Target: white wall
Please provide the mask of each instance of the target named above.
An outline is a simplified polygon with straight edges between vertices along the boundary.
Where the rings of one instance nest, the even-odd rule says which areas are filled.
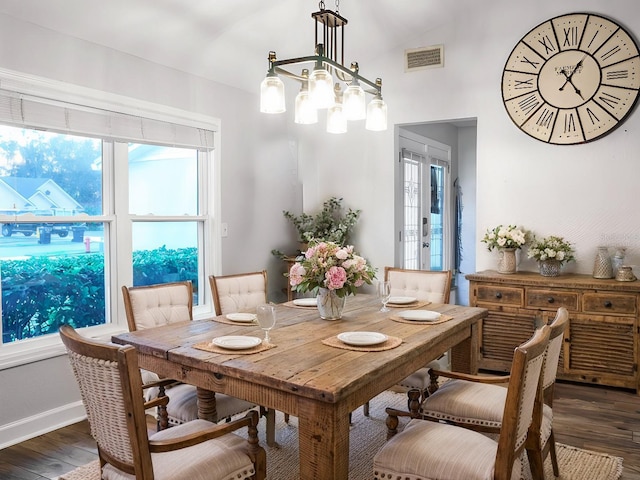
[[[636,110],[621,127],[605,137],[589,144],[570,146],[548,145],[529,137],[514,126],[503,107],[500,83],[504,65],[512,49],[529,30],[552,17],[576,11],[594,12],[617,20],[636,36],[640,38],[640,8],[635,0],[583,0],[578,8],[572,0],[543,0],[527,3],[499,0],[478,2],[467,0],[467,14],[433,31],[417,32],[415,40],[360,64],[362,72],[374,71],[384,79],[383,97],[389,105],[389,125],[429,122],[461,118],[477,118],[477,173],[475,246],[476,250],[475,270],[495,268],[496,258],[479,242],[485,230],[498,224],[515,223],[532,230],[540,236],[562,235],[575,244],[577,261],[568,265],[567,271],[591,273],[597,245],[626,245],[628,264],[640,263],[640,211],[634,207],[640,168],[637,156],[640,128],[640,113]],[[387,207],[393,202],[393,133],[391,128],[387,132],[356,134],[341,152],[317,142],[313,157],[327,183],[317,191],[320,198],[341,188],[349,192],[351,202],[364,209],[364,218],[375,216],[375,226],[364,222],[359,231],[362,251],[378,266],[392,262],[393,211]],[[445,68],[404,73],[402,63],[404,49],[444,43]],[[348,185],[333,172],[360,157],[365,148],[367,169],[348,179]],[[537,266],[525,258],[519,266],[524,270],[536,270]],[[467,206],[475,200],[465,195]]]
[[[216,161],[221,161],[221,220],[229,225],[229,236],[222,239],[222,264],[218,274],[269,269],[270,289],[273,297],[284,285],[281,263],[270,254],[271,248],[290,249],[282,232],[288,227],[281,211],[295,207],[297,176],[297,146],[289,141],[282,120],[267,119],[258,113],[258,96],[220,85],[92,44],[76,40],[0,14],[0,68],[26,73],[208,115],[220,119],[222,142],[215,152]],[[65,356],[0,371],[0,447],[52,428],[76,421],[83,408],[78,404],[79,394]]]
[[[324,134],[322,126],[293,126],[283,117],[262,117],[258,112],[258,95],[249,94],[47,31],[0,15],[0,67],[51,78],[210,115],[222,119],[222,144],[216,154],[221,162],[222,221],[229,224],[229,237],[222,239],[222,273],[270,268],[270,285],[281,265],[268,253],[273,247],[286,251],[295,248],[295,237],[280,212],[317,208],[329,195],[343,196],[347,205],[364,210],[354,241],[359,251],[379,267],[393,264],[394,125],[477,117],[477,197],[464,196],[466,205],[474,203],[477,216],[474,241],[470,245],[478,250],[474,269],[494,268],[495,259],[478,243],[485,229],[500,223],[517,223],[544,235],[563,235],[576,244],[577,260],[568,270],[590,273],[597,244],[626,244],[631,263],[637,263],[640,252],[640,212],[634,204],[640,170],[638,156],[640,113],[634,112],[622,127],[595,143],[564,147],[542,144],[519,131],[511,122],[502,104],[500,86],[502,68],[513,47],[528,30],[552,17],[580,10],[607,15],[624,24],[636,37],[640,36],[640,11],[635,0],[582,0],[578,8],[573,0],[539,0],[535,2],[456,0],[467,4],[467,13],[431,31],[417,32],[411,44],[396,46],[360,62],[363,75],[373,72],[384,79],[384,97],[389,106],[389,130],[375,134],[355,125],[346,136]],[[10,431],[45,412],[56,411],[61,422],[71,420],[76,412],[72,400],[75,387],[60,358],[0,372],[0,447]],[[403,49],[444,43],[446,68],[403,73]],[[520,268],[535,270],[534,264],[525,261]]]

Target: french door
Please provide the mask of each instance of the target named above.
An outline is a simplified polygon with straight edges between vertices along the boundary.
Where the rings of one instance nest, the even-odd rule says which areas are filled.
[[[446,270],[451,268],[451,242],[450,167],[450,147],[425,138],[425,144],[405,140],[400,143],[405,145],[400,152],[400,161],[402,192],[402,226],[398,238],[399,242],[400,262],[403,268],[427,270]]]

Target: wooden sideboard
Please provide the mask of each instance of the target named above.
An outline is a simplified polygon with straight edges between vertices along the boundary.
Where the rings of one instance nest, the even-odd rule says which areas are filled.
[[[486,370],[508,372],[515,347],[530,337],[536,327],[552,321],[558,308],[562,306],[568,309],[570,318],[559,363],[558,378],[567,380],[635,389],[638,394],[639,384],[638,363],[639,341],[640,281],[628,282],[594,279],[590,275],[564,274],[557,277],[545,277],[533,272],[523,272],[507,275],[490,270],[465,276],[470,281],[469,300],[470,305],[489,309],[489,315],[480,322],[479,339],[479,368]]]

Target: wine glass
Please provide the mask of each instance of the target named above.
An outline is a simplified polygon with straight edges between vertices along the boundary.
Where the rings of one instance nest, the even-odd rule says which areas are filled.
[[[389,312],[390,310],[386,305],[390,298],[391,291],[390,288],[390,283],[387,281],[380,281],[377,286],[377,290],[378,296],[382,303],[382,307],[379,312]]]
[[[269,332],[275,325],[276,321],[276,315],[275,306],[270,304],[263,304],[257,306],[257,320],[259,325],[261,329],[265,331],[264,343],[270,343]]]

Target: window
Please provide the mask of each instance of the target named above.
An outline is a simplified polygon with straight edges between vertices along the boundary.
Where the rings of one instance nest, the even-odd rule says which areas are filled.
[[[114,98],[112,106],[103,92],[82,91],[76,95],[72,86],[0,71],[0,80],[9,77],[16,91],[0,90],[0,266],[1,320],[0,369],[62,352],[56,330],[63,323],[89,328],[97,336],[126,328],[120,290],[120,285],[140,285],[190,279],[194,284],[195,313],[212,311],[206,295],[197,292],[219,258],[219,246],[213,241],[215,204],[213,148],[217,121],[207,117],[127,99]]]

